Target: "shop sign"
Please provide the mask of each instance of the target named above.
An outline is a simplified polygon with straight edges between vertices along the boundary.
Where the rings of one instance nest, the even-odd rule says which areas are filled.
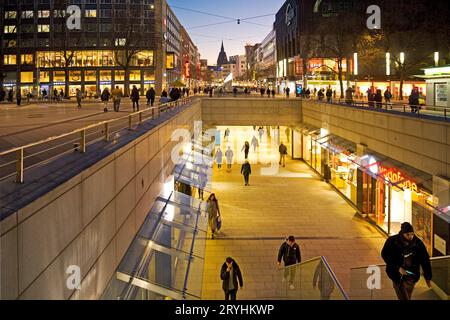
[[[293,8],[291,4],[288,4],[286,11],[286,17],[285,22],[287,26],[290,26],[292,23],[292,21],[295,17],[295,8]]]
[[[447,87],[447,83],[439,83],[435,85],[436,99],[436,105],[439,106],[447,106],[448,94]]]
[[[398,183],[398,186],[405,189],[409,189],[414,192],[419,192],[418,187],[416,183],[405,176],[398,170],[396,169],[388,169],[384,167],[380,166],[379,165],[378,171],[379,169],[379,172],[384,178],[393,183],[396,184]]]
[[[111,81],[100,81],[100,85],[110,85],[111,83]]]
[[[65,82],[53,82],[53,85],[56,86],[65,85]]]

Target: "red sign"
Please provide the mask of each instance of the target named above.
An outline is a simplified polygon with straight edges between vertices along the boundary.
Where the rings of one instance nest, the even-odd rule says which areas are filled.
[[[392,169],[394,168],[388,169],[384,167],[380,166],[379,167],[379,171],[382,176],[383,176],[389,181],[395,184],[398,184],[399,187],[407,189],[410,189],[411,191],[418,192],[418,187],[416,183],[407,177],[401,172],[397,169]]]

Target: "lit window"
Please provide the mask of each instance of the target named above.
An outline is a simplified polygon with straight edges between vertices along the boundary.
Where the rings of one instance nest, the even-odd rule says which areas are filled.
[[[15,11],[6,11],[5,14],[5,19],[16,19],[17,15],[17,12]]]
[[[21,57],[21,64],[33,64],[34,60],[33,58],[33,54],[22,54]]]
[[[50,32],[50,26],[48,25],[38,25],[38,32],[42,33],[46,33]]]
[[[16,55],[5,55],[4,58],[4,64],[7,65],[15,65],[17,63],[17,59]]]
[[[32,71],[30,72],[21,72],[21,82],[24,83],[31,83],[35,82],[33,80],[33,73]]]
[[[116,39],[115,45],[118,46],[125,46],[126,44],[126,39],[122,38],[117,38],[119,39]]]
[[[85,16],[88,17],[93,18],[97,17],[97,11],[95,10],[86,10]]]
[[[25,19],[33,18],[34,16],[34,12],[32,11],[23,11],[22,14],[22,18]]]
[[[17,27],[13,25],[5,25],[4,28],[4,32],[5,34],[12,33],[16,33],[17,31]]]
[[[50,81],[50,72],[48,71],[41,71],[40,70],[39,75],[40,82],[44,82],[45,83]]]
[[[48,10],[39,10],[38,13],[38,17],[41,18],[48,18],[50,15],[50,11]]]

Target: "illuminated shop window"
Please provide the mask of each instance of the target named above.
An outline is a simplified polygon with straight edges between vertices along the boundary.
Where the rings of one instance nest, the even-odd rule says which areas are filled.
[[[153,81],[155,80],[155,76],[154,71],[144,71],[144,81]]]
[[[111,81],[111,71],[109,70],[104,70],[100,71],[100,81]]]
[[[38,25],[38,32],[42,33],[46,33],[50,32],[50,26],[48,25]]]
[[[17,56],[15,55],[5,55],[4,58],[4,64],[7,65],[13,65],[17,64]]]
[[[119,71],[115,71],[115,81],[124,81],[125,77],[125,72],[122,70],[117,70]]]
[[[35,82],[33,80],[33,73],[32,71],[30,72],[21,72],[21,82],[24,83],[31,83]]]
[[[130,73],[130,81],[140,81],[141,79],[141,75],[140,70],[131,70]]]
[[[70,82],[81,82],[81,71],[70,71],[69,74],[69,78]]]
[[[175,59],[174,53],[168,53],[166,57],[166,69],[174,69]]]
[[[54,71],[53,81],[56,82],[65,82],[65,72],[63,71]]]
[[[39,81],[43,83],[51,82],[50,81],[50,72],[48,71],[40,71],[39,74]]]
[[[6,11],[5,14],[5,19],[16,19],[17,15],[17,12],[15,11]]]
[[[85,16],[90,18],[94,18],[97,17],[97,11],[95,10],[86,10],[86,12]]]
[[[85,81],[88,82],[92,82],[97,81],[97,72],[95,71],[88,70],[90,71],[85,71]]]
[[[41,18],[49,18],[50,16],[50,11],[48,10],[39,10],[38,13],[38,17]]]
[[[5,25],[4,28],[4,32],[5,34],[16,33],[17,31],[17,27],[14,25]]]
[[[33,54],[22,54],[21,57],[21,64],[28,64],[30,65],[34,63],[34,59]]]
[[[34,17],[34,12],[32,11],[23,11],[22,14],[22,18],[25,19],[29,19]]]

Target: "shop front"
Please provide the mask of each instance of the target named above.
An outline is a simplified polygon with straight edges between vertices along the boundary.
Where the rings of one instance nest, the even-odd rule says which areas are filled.
[[[358,188],[357,195],[357,206],[360,213],[367,218],[389,236],[399,233],[402,222],[408,222],[412,224],[418,237],[422,239],[430,254],[432,253],[432,237],[433,215],[434,209],[432,205],[432,176],[394,160],[370,151],[370,153],[357,159],[358,166],[357,181]]]

